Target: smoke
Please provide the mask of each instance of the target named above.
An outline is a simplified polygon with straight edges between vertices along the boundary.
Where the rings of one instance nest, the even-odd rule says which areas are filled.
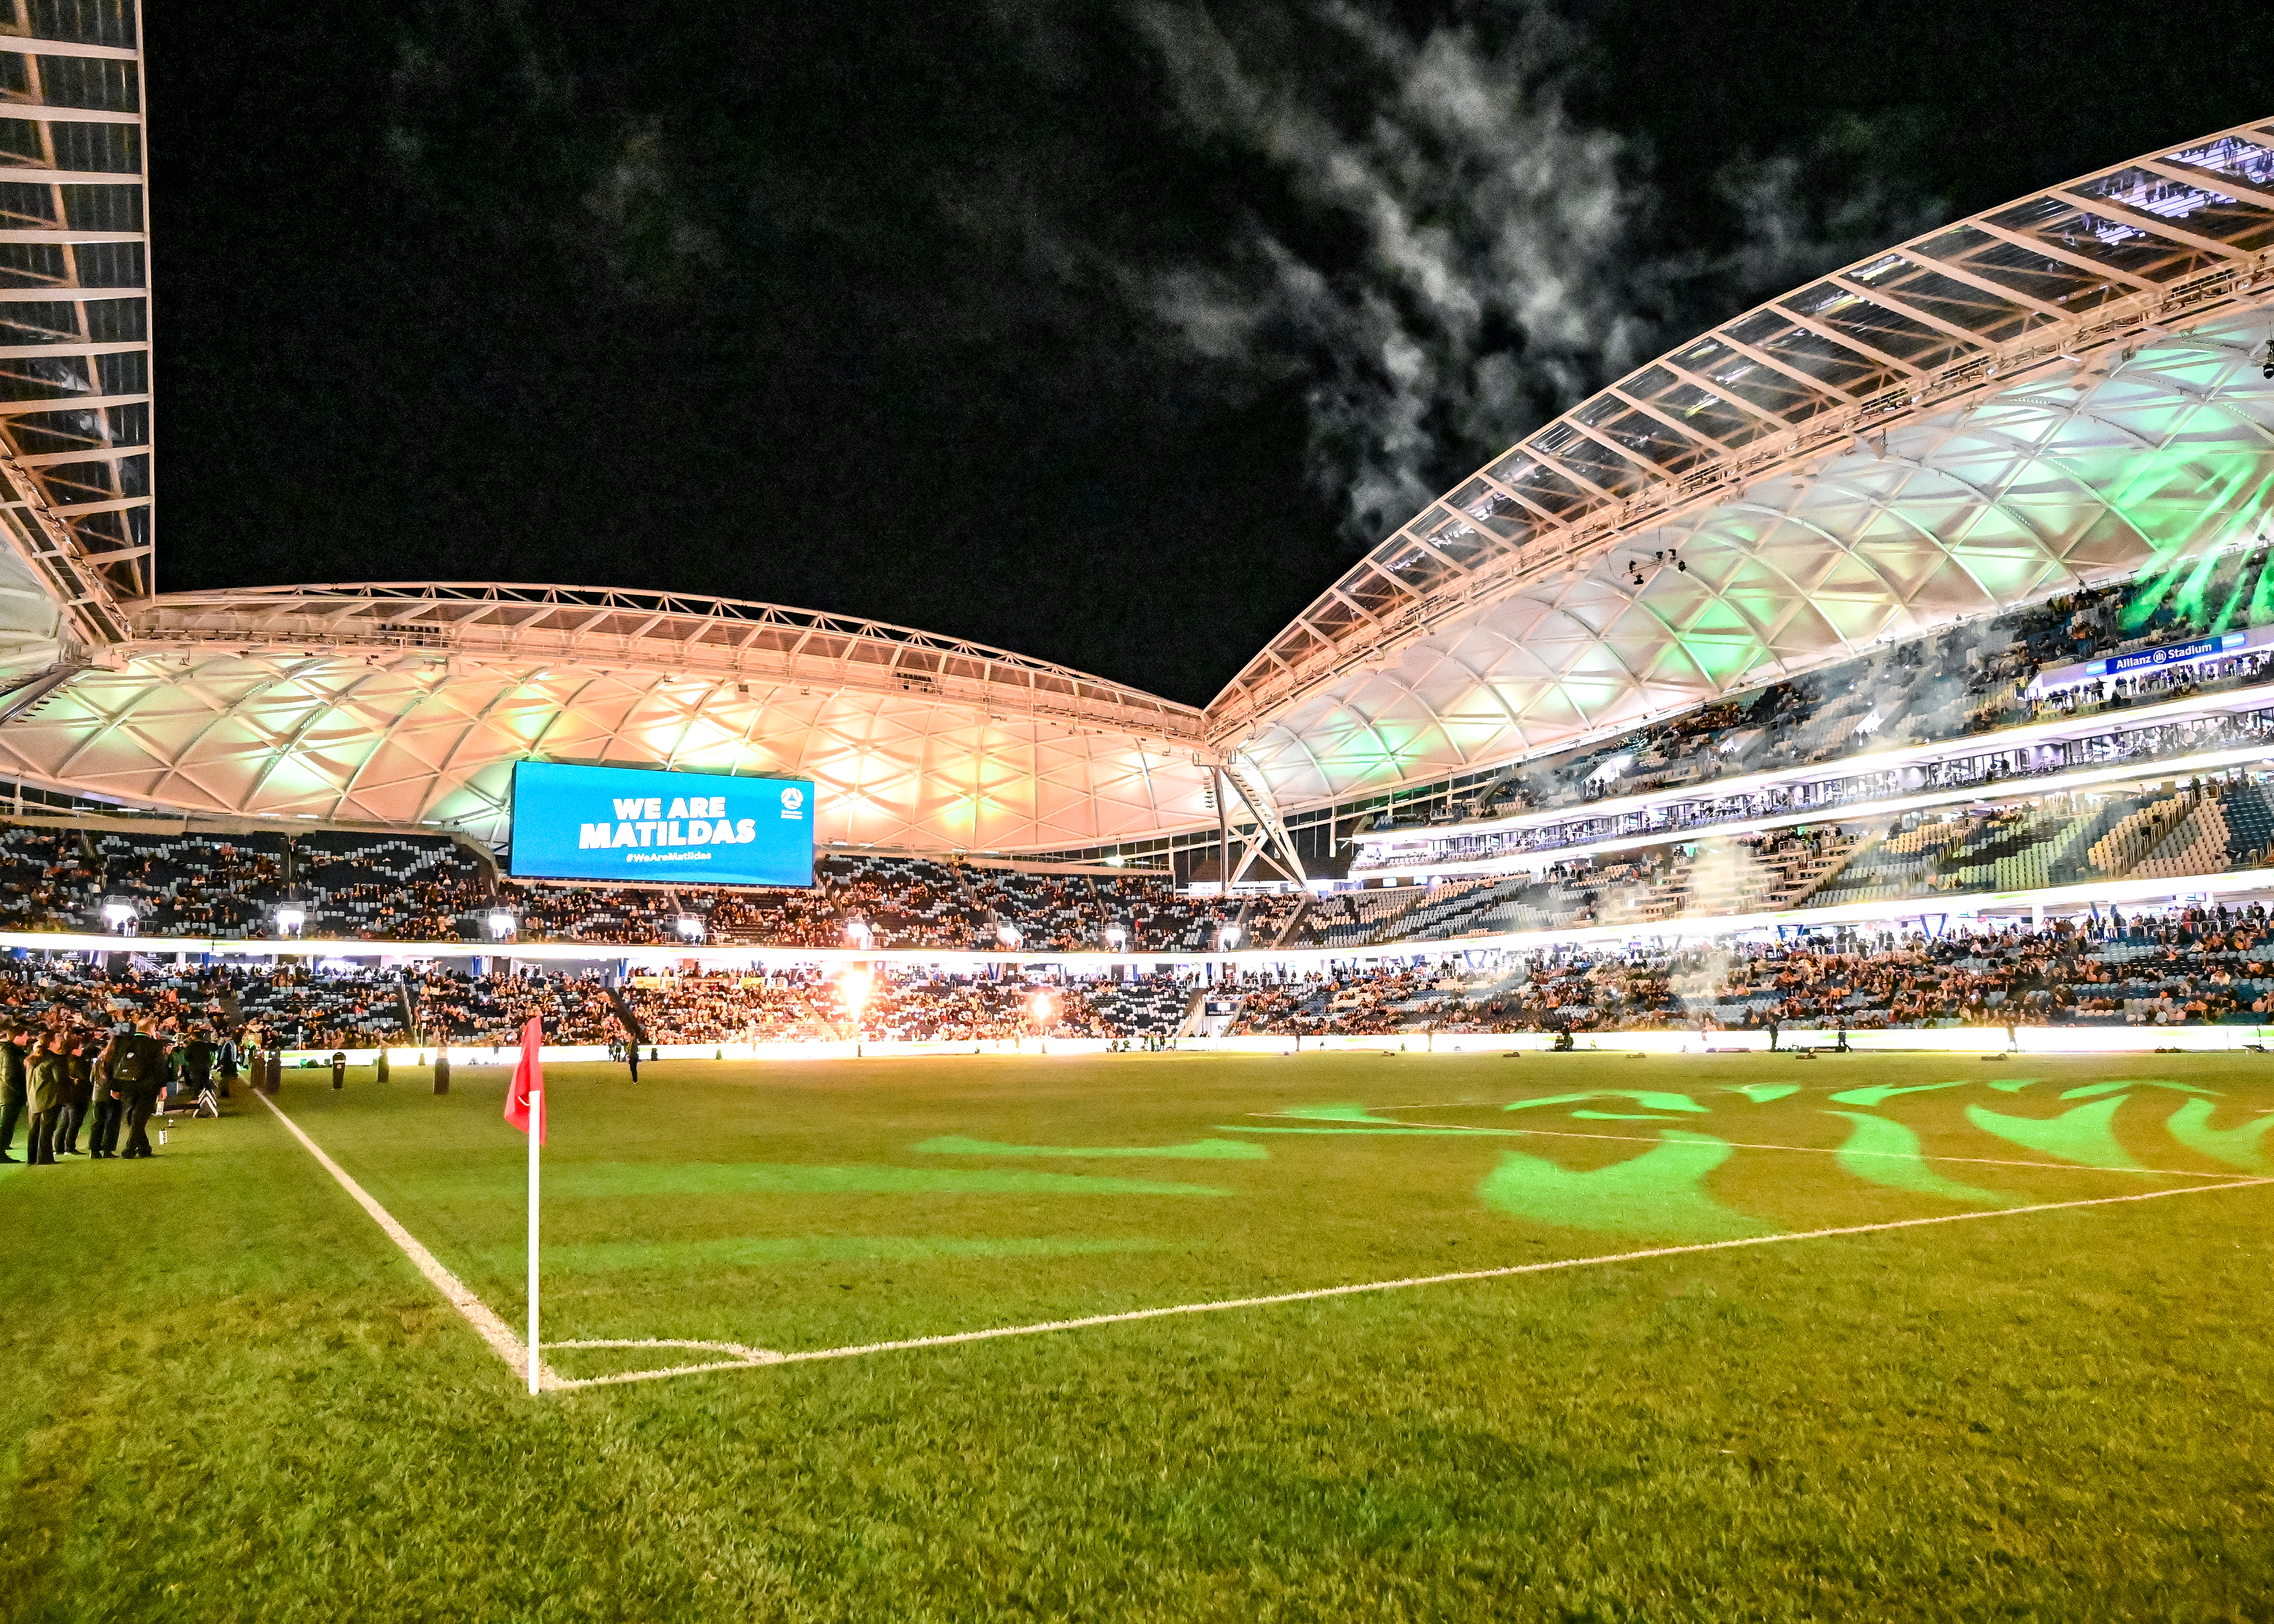
[[[644,321],[663,350],[754,354],[837,370],[846,332],[888,335],[891,367],[965,379],[1104,415],[1299,401],[1304,476],[1341,514],[1344,539],[1369,545],[1540,423],[1701,327],[1900,237],[1933,212],[1892,177],[1920,169],[1901,121],[1838,122],[1795,149],[1748,154],[1699,136],[1664,168],[1649,139],[1573,110],[1586,102],[1628,108],[1611,62],[1550,0],[1266,0],[1212,11],[1200,0],[1135,0],[1091,11],[1007,0],[878,31],[848,58],[827,23],[746,9],[725,34],[656,25],[651,51],[624,56],[616,32],[523,0],[420,0],[406,8],[387,97],[386,158],[406,200],[453,241],[452,263],[558,266],[571,322]],[[842,89],[847,82],[906,89],[873,109]]]
[[[1308,419],[1308,477],[1343,506],[1347,535],[1367,545],[1409,518],[1453,480],[1674,340],[1936,217],[1939,207],[1886,179],[1884,139],[1852,119],[1804,151],[1735,159],[1713,176],[1713,230],[1668,243],[1646,152],[1569,113],[1564,91],[1587,71],[1585,39],[1543,4],[1481,5],[1421,32],[1359,0],[1318,0],[1245,11],[1238,32],[1179,0],[1141,0],[1132,14],[1161,61],[1173,120],[1184,137],[1269,166],[1285,196],[1253,195],[1221,252],[1129,278],[1131,292],[1194,356],[1256,386],[1299,380]]]
[[[1455,449],[1495,446],[1642,356],[1650,338],[1623,252],[1644,201],[1621,175],[1619,139],[1568,117],[1548,82],[1567,41],[1542,13],[1524,13],[1495,41],[1469,25],[1444,25],[1415,37],[1366,9],[1339,1],[1274,14],[1237,40],[1197,8],[1148,0],[1134,14],[1163,65],[1174,117],[1186,136],[1262,158],[1278,176],[1290,207],[1248,214],[1215,262],[1172,267],[1146,277],[1133,291],[1198,357],[1239,370],[1302,380],[1310,425],[1310,477],[1344,503],[1350,530],[1369,538],[1399,524],[1437,492]]]

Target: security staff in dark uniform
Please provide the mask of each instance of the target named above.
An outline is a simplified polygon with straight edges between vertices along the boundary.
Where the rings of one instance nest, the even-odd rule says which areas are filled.
[[[117,1040],[115,1046],[119,1051],[113,1068],[120,1082],[128,1135],[122,1154],[123,1159],[150,1158],[154,1154],[147,1134],[147,1122],[156,1108],[166,1079],[169,1049],[155,1033],[156,1019],[146,1015],[136,1019],[133,1032]]]
[[[348,1057],[344,1050],[335,1050],[329,1059],[333,1087],[336,1090],[343,1089],[348,1068]]]
[[[27,1100],[26,1063],[31,1040],[29,1033],[11,1026],[0,1038],[0,1162],[12,1162],[18,1160],[9,1154],[18,1121],[25,1115]]]
[[[68,1082],[68,1065],[64,1048],[67,1035],[58,1030],[29,1059],[26,1064],[27,1094],[32,1109],[31,1135],[26,1161],[34,1165],[52,1165],[56,1162],[53,1143]]]

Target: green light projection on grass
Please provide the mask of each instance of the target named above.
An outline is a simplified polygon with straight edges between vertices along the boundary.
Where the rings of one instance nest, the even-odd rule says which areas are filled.
[[[1699,1105],[1685,1094],[1662,1091],[1613,1089],[1603,1089],[1514,1101],[1502,1108],[1510,1111],[1562,1104],[1583,1103],[1593,1100],[1608,1098],[1630,1099],[1651,1110],[1706,1115],[1708,1108]]]
[[[1374,1115],[1368,1108],[1359,1102],[1339,1102],[1321,1105],[1288,1108],[1276,1114],[1288,1117],[1310,1120],[1404,1126],[1395,1119]]]
[[[1219,1196],[1230,1192],[1195,1184],[1058,1173],[903,1168],[883,1165],[828,1166],[802,1164],[646,1163],[566,1164],[546,1173],[546,1200],[659,1196],[796,1195],[825,1196],[899,1195],[962,1196],[972,1195]],[[526,1199],[516,1181],[469,1172],[409,1181],[426,1199]]]
[[[2027,1079],[1986,1079],[1986,1086],[1994,1090],[2004,1093],[2016,1093],[2044,1079],[2030,1078]]]
[[[1710,1136],[1670,1128],[1662,1132],[1660,1143],[1640,1155],[1595,1170],[1574,1171],[1541,1158],[1510,1152],[1477,1187],[1480,1200],[1505,1215],[1535,1222],[1675,1242],[1736,1239],[1777,1233],[1773,1229],[1723,1207],[1706,1192],[1703,1181],[1733,1154],[1729,1144]]]
[[[1749,1084],[1737,1086],[1733,1089],[1755,1103],[1766,1104],[1799,1092],[1800,1085]]]
[[[546,1245],[543,1262],[547,1275],[692,1269],[705,1271],[742,1267],[770,1268],[798,1265],[1028,1258],[1115,1254],[1191,1249],[1191,1241],[1079,1237],[994,1238],[838,1236],[770,1237],[742,1237],[679,1242],[609,1242]],[[509,1276],[524,1266],[525,1251],[517,1247],[486,1249],[476,1255],[486,1268]]]
[[[2233,1129],[2215,1129],[2209,1124],[2217,1106],[2209,1099],[2192,1099],[2183,1102],[2166,1121],[2167,1130],[2180,1145],[2209,1158],[2254,1174],[2270,1171],[2260,1146],[2267,1133],[2274,1128],[2274,1115],[2263,1115],[2255,1121]]]
[[[1406,1126],[1401,1127],[1370,1127],[1355,1124],[1345,1127],[1296,1127],[1216,1124],[1216,1131],[1255,1134],[1303,1135],[1351,1139],[1393,1137],[1524,1137],[1525,1131],[1482,1128]],[[0,1167],[0,1176],[9,1170]]]
[[[1262,1147],[1241,1141],[1213,1139],[1177,1145],[1141,1147],[1091,1147],[1020,1145],[984,1141],[957,1134],[926,1140],[912,1147],[917,1153],[966,1155],[1072,1157],[1075,1158],[1126,1157],[1206,1160],[1261,1160],[1269,1154]]]
[[[1967,1119],[1978,1129],[2041,1154],[2107,1170],[2145,1171],[2117,1144],[2112,1130],[2114,1115],[2128,1095],[2120,1094],[2090,1104],[2079,1106],[2052,1119],[2039,1119],[2007,1116],[1975,1104],[1966,1107]]]
[[[2214,1098],[2218,1096],[2219,1091],[2165,1080],[2146,1079],[2124,1079],[2077,1086],[2065,1091],[2058,1097],[2064,1101],[2097,1098],[2112,1093],[2135,1088],[2157,1088]]]
[[[1850,1134],[1835,1156],[1843,1170],[1863,1182],[1976,1206],[2011,1206],[2019,1199],[1977,1188],[1947,1178],[1928,1166],[1921,1154],[1918,1138],[1909,1126],[1891,1119],[1857,1112],[1828,1112],[1851,1123]]]
[[[1963,1086],[1972,1079],[1927,1085],[1901,1086],[1877,1086],[1844,1091],[1832,1094],[1830,1098],[1834,1103],[1876,1106],[1893,1097],[1911,1094],[1938,1091]]]

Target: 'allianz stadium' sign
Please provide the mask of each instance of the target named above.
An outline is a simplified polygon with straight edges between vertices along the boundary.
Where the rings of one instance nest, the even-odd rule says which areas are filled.
[[[2234,632],[2151,648],[2043,671],[2027,687],[2031,695],[2057,690],[2080,682],[2118,677],[2227,657],[2274,642],[2274,625],[2243,632]]]

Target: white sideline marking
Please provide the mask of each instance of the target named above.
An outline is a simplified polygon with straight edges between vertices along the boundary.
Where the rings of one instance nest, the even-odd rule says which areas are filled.
[[[2255,1177],[2164,1191],[1818,1229],[1812,1231],[1659,1247],[1623,1252],[1315,1289],[1300,1291],[1114,1312],[1061,1320],[782,1354],[769,1359],[735,1361],[577,1380],[556,1379],[553,1385],[568,1389],[658,1380],[706,1372],[845,1358],[1239,1309],[1273,1306],[1344,1297],[1779,1244],[2148,1200],[2240,1188],[2274,1185],[2274,1177]]]
[[[1797,1147],[1745,1141],[1721,1141],[1733,1147],[1788,1151],[1806,1154],[1845,1154],[2067,1171],[2088,1171],[2231,1181],[2250,1177],[2247,1174],[2211,1171],[2104,1167],[2094,1164],[2036,1162],[1944,1155],[1929,1153],[1852,1151],[1829,1147]],[[1663,1139],[1640,1135],[1419,1123],[1400,1123],[1393,1125],[1412,1129],[1505,1136],[1554,1137],[1660,1145]],[[1328,1119],[1294,1117],[1289,1113],[1254,1112],[1249,1116],[1320,1123],[1330,1129],[1336,1124]],[[1383,1107],[1380,1109],[1421,1109],[1415,1107]],[[1668,1125],[1685,1125],[1671,1119]]]
[[[451,1273],[376,1201],[267,1095],[256,1087],[252,1092],[395,1244],[419,1271],[455,1306],[519,1379],[527,1379],[529,1350],[504,1321]],[[539,1363],[539,1381],[546,1387],[564,1386],[556,1374]]]

